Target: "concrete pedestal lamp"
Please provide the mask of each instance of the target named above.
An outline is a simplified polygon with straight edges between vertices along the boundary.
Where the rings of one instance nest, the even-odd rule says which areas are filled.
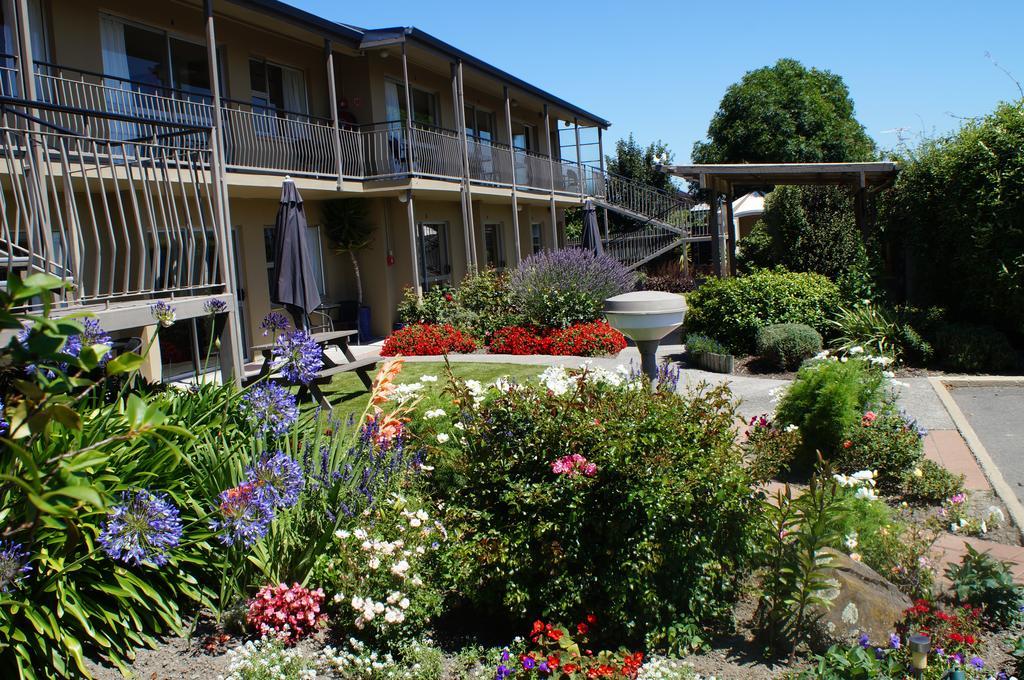
[[[656,352],[661,339],[683,324],[686,307],[684,298],[676,294],[654,291],[639,291],[615,296],[606,300],[604,310],[609,324],[633,340],[636,344],[641,355],[641,369],[652,381],[657,379],[658,371],[656,360]]]

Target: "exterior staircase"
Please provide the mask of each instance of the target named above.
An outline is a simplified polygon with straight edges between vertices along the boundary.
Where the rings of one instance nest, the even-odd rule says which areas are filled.
[[[588,168],[587,194],[595,205],[629,218],[639,224],[636,228],[603,240],[605,251],[630,268],[634,269],[688,242],[711,241],[706,210],[694,211],[694,201],[683,194],[660,190],[630,179],[594,168]]]

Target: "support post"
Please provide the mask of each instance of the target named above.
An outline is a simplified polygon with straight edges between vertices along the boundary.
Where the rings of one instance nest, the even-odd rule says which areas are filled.
[[[462,147],[459,154],[461,180],[460,187],[460,200],[464,238],[464,246],[467,272],[473,271],[473,260],[470,240],[472,236],[470,221],[471,201],[467,207],[468,185],[468,169],[466,165],[468,161],[467,144],[464,138],[466,127],[464,121],[464,107],[461,100],[457,67],[453,61],[451,65],[452,91],[455,127],[459,132],[459,136]]]
[[[414,290],[418,299],[422,299],[423,291],[419,269],[419,253],[417,247],[417,237],[416,233],[417,229],[415,218],[413,193],[411,189],[408,189],[406,202],[410,244],[410,253]]]
[[[576,149],[577,166],[580,195],[581,202],[585,197],[585,182],[583,174],[583,170],[581,153],[580,132],[578,118],[574,118],[575,145]]]
[[[709,187],[708,204],[709,208],[708,217],[709,233],[711,240],[711,249],[712,271],[713,275],[721,277],[722,273],[721,260],[722,255],[721,251],[720,224],[718,213],[718,192],[715,186]]]
[[[41,131],[38,122],[30,121],[27,127],[31,160],[31,174],[34,186],[28,195],[29,211],[29,223],[26,232],[26,244],[30,255],[28,265],[31,274],[37,256],[46,262],[52,262],[53,258],[50,252],[50,239],[47,234],[50,228],[49,202],[46,198],[45,181],[41,173],[44,164],[42,150],[33,138]],[[10,28],[10,34],[16,43],[18,85],[22,98],[33,101],[37,99],[36,82],[34,76],[34,56],[31,38],[30,17],[27,0],[12,0],[4,3],[4,16],[12,18],[13,24]],[[40,113],[35,109],[29,109],[27,113],[38,119]],[[37,239],[40,243],[40,252],[36,251]]]
[[[854,206],[855,208],[855,220],[863,241],[866,246],[868,237],[867,216],[867,191],[865,174],[861,172],[858,179],[858,185],[856,189]]]
[[[222,378],[225,383],[230,379],[237,385],[241,384],[243,373],[242,359],[244,352],[240,324],[239,299],[228,194],[225,173],[225,146],[223,136],[222,106],[213,9],[213,0],[204,0],[207,56],[212,97],[213,128],[212,133],[213,182],[214,186],[213,196],[216,218],[220,223],[218,231],[221,246],[218,250],[225,291],[232,295],[224,332],[221,337],[220,359]]]
[[[330,39],[325,39],[324,44],[329,94],[330,113],[332,121],[334,149],[335,153],[337,182],[337,187],[339,191],[343,188],[343,162],[341,150],[340,128],[337,101],[337,94],[332,43]]]
[[[511,120],[511,109],[509,93],[509,89],[506,85],[503,89],[506,124],[506,129],[509,142],[511,157],[511,169],[512,185],[511,192],[514,240],[516,264],[518,266],[522,259],[518,211],[516,164],[516,150],[513,142]]]
[[[549,165],[550,193],[549,197],[550,215],[551,241],[550,249],[555,251],[558,247],[557,224],[554,193],[555,189],[554,178],[555,169],[554,168],[553,147],[551,135],[550,116],[547,103],[543,105],[544,124],[544,128],[547,151],[549,159]]]
[[[403,78],[404,96],[406,104],[406,119],[405,123],[406,137],[406,155],[408,171],[411,177],[414,171],[413,144],[413,113],[408,69],[407,44],[403,39],[402,46],[402,62]]]
[[[726,255],[727,269],[729,276],[736,276],[737,224],[736,226],[733,210],[734,190],[731,182],[727,188],[725,203],[725,225],[726,229],[727,253]]]
[[[607,180],[605,162],[605,156],[603,148],[603,128],[598,126],[599,165],[601,174],[601,181],[604,185],[605,198],[607,198]],[[603,219],[602,221],[605,241],[610,239],[608,209],[602,205],[602,211]]]
[[[476,248],[475,230],[472,201],[472,190],[469,157],[468,137],[465,118],[465,103],[463,69],[462,61],[458,60],[456,66],[457,88],[457,106],[460,124],[459,131],[463,146],[464,186],[465,199],[469,238],[467,244],[471,261],[470,272],[476,273],[478,269],[478,260]]]

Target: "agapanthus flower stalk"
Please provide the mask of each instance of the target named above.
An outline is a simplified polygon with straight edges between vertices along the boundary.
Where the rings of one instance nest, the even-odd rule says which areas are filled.
[[[179,544],[182,536],[182,527],[178,510],[165,494],[141,490],[135,493],[123,492],[121,504],[113,507],[99,537],[99,542],[106,553],[113,559],[129,564],[140,565],[147,561],[160,567],[168,561],[171,550]]]
[[[260,434],[284,435],[297,420],[299,413],[295,397],[284,386],[272,381],[257,384],[251,387],[242,399],[242,409],[246,418]]]
[[[32,570],[29,552],[25,550],[23,545],[17,542],[2,540],[0,544],[0,593],[6,593],[20,586]]]
[[[277,340],[273,352],[273,358],[281,373],[289,382],[307,384],[314,379],[317,373],[323,366],[323,351],[307,331],[297,330],[281,335]]]

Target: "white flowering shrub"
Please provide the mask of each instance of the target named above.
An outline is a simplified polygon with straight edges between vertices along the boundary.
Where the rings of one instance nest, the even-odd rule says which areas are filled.
[[[319,656],[309,656],[296,648],[286,648],[281,641],[273,638],[264,638],[257,641],[250,641],[239,647],[228,652],[229,663],[228,674],[218,676],[218,680],[311,680],[317,677],[317,669],[323,667],[323,659]]]
[[[441,595],[426,579],[431,557],[447,536],[445,529],[424,507],[402,496],[395,496],[359,516],[354,526],[335,532],[334,551],[317,559],[311,579],[325,590],[334,625],[347,628],[359,638],[392,649],[399,642],[417,637],[440,608]]]
[[[661,657],[652,657],[645,662],[639,671],[636,680],[716,680],[715,676],[704,676],[697,673],[691,664],[683,661]]]

